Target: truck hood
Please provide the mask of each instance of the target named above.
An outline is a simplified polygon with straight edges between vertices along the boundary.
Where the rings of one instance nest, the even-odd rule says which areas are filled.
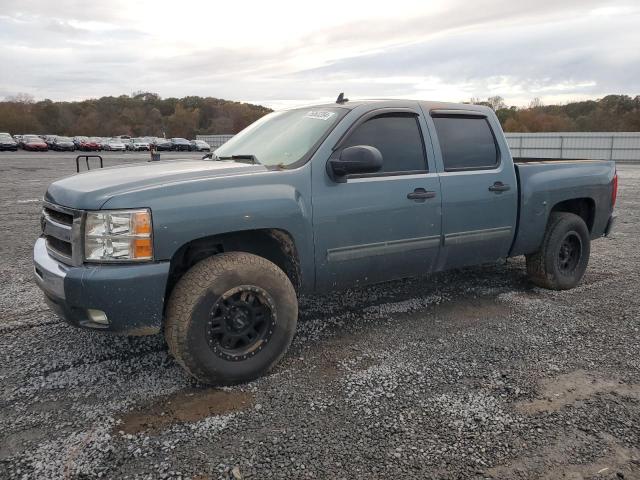
[[[169,161],[139,163],[126,166],[113,167],[93,170],[61,179],[52,183],[45,194],[46,201],[71,208],[93,210],[100,209],[105,202],[119,194],[159,187],[166,184],[195,180],[211,179],[255,172],[262,172],[267,170],[265,166],[226,161],[184,160],[173,160]],[[132,205],[132,207],[142,207],[145,205]]]

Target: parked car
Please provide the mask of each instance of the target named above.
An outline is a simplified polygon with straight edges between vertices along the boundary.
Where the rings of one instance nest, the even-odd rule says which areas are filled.
[[[18,143],[7,133],[0,133],[0,151],[17,151],[18,147]]]
[[[102,140],[96,137],[84,137],[84,139],[80,140],[78,147],[79,150],[84,151],[99,151],[101,148],[101,144]]]
[[[107,140],[103,143],[103,149],[107,151],[125,151],[126,148],[124,143],[118,138],[117,137],[115,138],[111,138]]]
[[[201,140],[193,140],[189,143],[191,143],[191,150],[193,151],[197,151],[201,152],[204,151],[208,152],[212,150],[211,149],[210,145],[206,142]]]
[[[172,145],[171,150],[176,151],[190,151],[191,147],[191,143],[187,140],[183,138],[171,138],[170,140]]]
[[[24,135],[21,142],[21,145],[24,150],[31,151],[48,151],[48,146],[43,139],[36,135]]]
[[[44,135],[43,141],[44,139],[45,143],[50,147],[48,148],[52,148],[52,146],[57,136],[58,135]]]
[[[39,136],[34,134],[22,134],[24,135],[20,135],[19,146],[20,148],[24,148],[24,145],[26,141],[31,140],[41,140]]]
[[[81,143],[86,142],[88,139],[88,137],[84,136],[75,136],[73,139],[73,141],[76,147],[76,149],[80,149],[80,147]]]
[[[149,142],[143,138],[137,137],[139,138],[134,138],[130,139],[127,149],[133,151],[144,151],[144,150],[148,151],[149,149]]]
[[[72,138],[68,137],[59,136],[51,143],[50,148],[56,151],[75,151],[76,147],[74,143]]]
[[[117,136],[113,138],[119,139],[125,146],[125,149],[127,149],[128,144],[130,141],[131,137],[126,135],[120,135],[122,136]]]
[[[159,151],[167,151],[172,150],[173,145],[171,141],[169,139],[156,137],[154,141],[155,148]]]
[[[35,278],[54,310],[74,326],[136,335],[163,332],[173,355],[192,376],[205,383],[228,384],[248,381],[267,371],[282,358],[294,335],[298,313],[297,294],[323,292],[495,261],[502,258],[524,255],[530,282],[541,287],[560,290],[578,286],[588,265],[591,241],[610,234],[618,183],[614,161],[554,161],[513,159],[495,113],[485,106],[401,100],[340,103],[269,113],[211,154],[212,160],[148,163],[88,172],[52,182],[45,195],[43,233],[34,246]]]

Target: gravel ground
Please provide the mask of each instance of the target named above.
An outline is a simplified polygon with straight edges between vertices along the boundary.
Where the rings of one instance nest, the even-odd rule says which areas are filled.
[[[553,292],[533,287],[526,279],[523,258],[511,259],[505,264],[479,267],[302,300],[298,333],[286,359],[267,377],[237,388],[211,389],[193,383],[169,357],[162,337],[124,338],[77,330],[57,320],[47,309],[31,277],[31,247],[38,233],[39,201],[49,181],[74,171],[68,154],[0,154],[0,321],[0,478],[335,478],[455,478],[640,479],[640,166],[620,165],[619,224],[611,237],[593,243],[590,265],[582,285],[568,292]],[[106,155],[107,165],[147,156]]]

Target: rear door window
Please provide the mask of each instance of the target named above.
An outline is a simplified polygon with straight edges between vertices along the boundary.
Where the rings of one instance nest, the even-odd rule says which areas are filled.
[[[433,118],[443,158],[445,171],[491,169],[496,168],[499,162],[498,148],[491,128],[486,118],[478,117],[468,117],[453,115],[451,116],[437,116]]]

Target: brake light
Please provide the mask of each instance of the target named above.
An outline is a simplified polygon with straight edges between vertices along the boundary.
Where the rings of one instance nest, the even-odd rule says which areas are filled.
[[[614,207],[616,202],[618,189],[618,178],[617,171],[616,171],[613,178],[612,183],[612,199],[611,204],[612,202],[612,208]]]

